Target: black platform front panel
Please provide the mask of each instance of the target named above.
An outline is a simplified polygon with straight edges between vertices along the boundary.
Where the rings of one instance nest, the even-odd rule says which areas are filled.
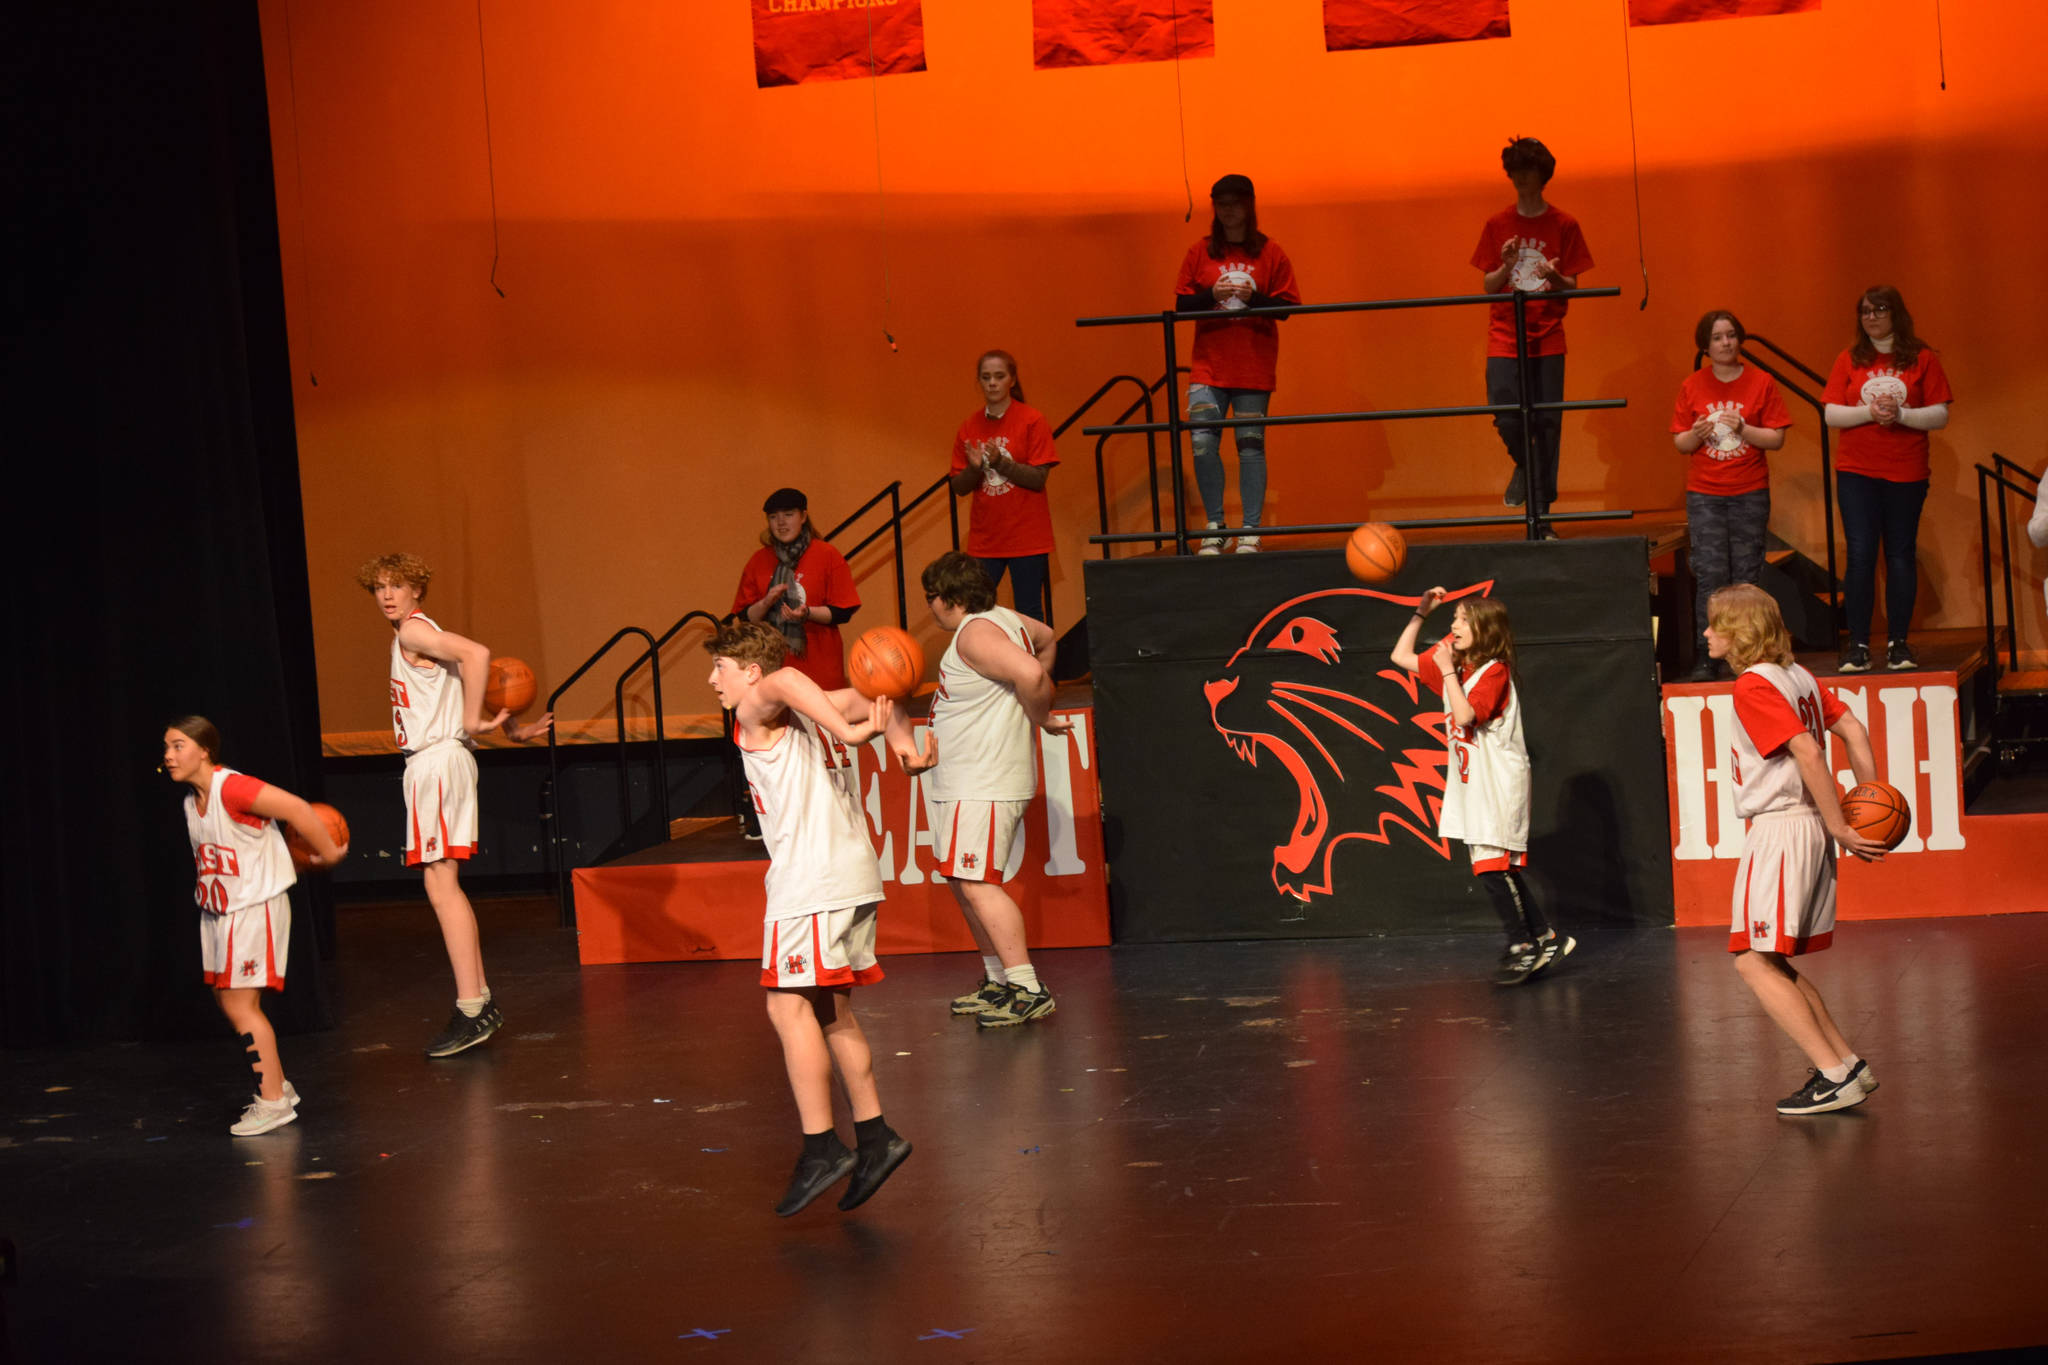
[[[1567,925],[1593,920],[1672,923],[1666,787],[1649,605],[1646,543],[1640,537],[1549,542],[1414,547],[1396,582],[1370,589],[1350,578],[1336,550],[1088,561],[1085,568],[1114,938],[1126,942],[1498,930],[1463,845],[1435,835],[1446,767],[1440,699],[1389,663],[1388,654],[1425,586],[1482,590],[1507,604],[1517,640],[1520,701],[1534,775],[1530,865],[1539,900]],[[1426,627],[1425,645],[1449,630],[1448,607]]]

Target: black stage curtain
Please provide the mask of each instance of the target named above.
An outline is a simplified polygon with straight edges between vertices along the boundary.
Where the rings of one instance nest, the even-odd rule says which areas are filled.
[[[8,349],[12,620],[6,679],[7,746],[0,910],[0,1041],[13,1046],[225,1030],[200,975],[191,859],[176,787],[157,772],[164,722],[188,711],[209,715],[225,734],[227,764],[317,800],[321,744],[260,32],[254,0],[182,0],[176,5],[58,3],[16,7],[7,46],[16,179]],[[295,891],[287,990],[265,1005],[282,1030],[331,1024],[320,964],[331,957],[334,915],[325,887]]]

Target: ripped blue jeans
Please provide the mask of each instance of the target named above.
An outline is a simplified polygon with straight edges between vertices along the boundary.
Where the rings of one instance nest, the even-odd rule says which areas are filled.
[[[1220,451],[1223,428],[1207,428],[1190,432],[1195,478],[1207,523],[1228,524],[1224,512],[1226,478]],[[1240,499],[1243,511],[1243,526],[1254,528],[1260,526],[1266,485],[1264,426],[1245,426],[1234,428],[1239,468]],[[1265,417],[1271,395],[1268,391],[1228,388],[1191,383],[1188,390],[1188,419],[1193,420],[1217,420],[1226,416]]]

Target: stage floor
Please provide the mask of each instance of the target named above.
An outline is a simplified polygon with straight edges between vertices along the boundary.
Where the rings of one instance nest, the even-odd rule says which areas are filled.
[[[580,968],[549,902],[481,906],[506,1032],[478,1053],[428,1064],[418,1049],[446,1017],[447,970],[422,905],[345,909],[337,981],[346,1027],[284,1042],[304,1118],[265,1138],[232,1140],[240,1056],[231,1040],[0,1054],[0,1233],[19,1246],[20,1284],[0,1295],[19,1360],[357,1361],[367,1349],[396,1360],[1095,1361],[1149,1360],[1830,1361],[2008,1349],[2048,1340],[2041,1239],[2048,1203],[2040,1134],[2048,1123],[2048,915],[1851,924],[1812,972],[1883,1084],[1860,1110],[1790,1121],[1770,1109],[1805,1069],[1736,981],[1717,929],[1595,935],[1553,976],[1507,992],[1483,984],[1496,947],[1481,937],[1179,945],[1051,952],[1039,960],[1060,1010],[1041,1024],[989,1033],[944,1012],[979,973],[968,955],[889,959],[889,981],[860,994],[890,1119],[917,1151],[872,1203],[845,1216],[826,1198],[786,1222],[770,1213],[796,1155],[793,1111],[749,963]]]

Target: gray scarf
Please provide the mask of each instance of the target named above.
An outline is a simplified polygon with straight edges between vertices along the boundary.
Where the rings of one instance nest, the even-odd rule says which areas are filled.
[[[774,542],[771,547],[778,561],[770,586],[777,584],[787,585],[787,591],[773,609],[774,623],[784,636],[791,656],[803,655],[806,647],[805,621],[801,619],[792,621],[781,615],[784,607],[806,608],[808,604],[802,586],[796,578],[795,568],[812,542],[807,528],[789,543]]]

